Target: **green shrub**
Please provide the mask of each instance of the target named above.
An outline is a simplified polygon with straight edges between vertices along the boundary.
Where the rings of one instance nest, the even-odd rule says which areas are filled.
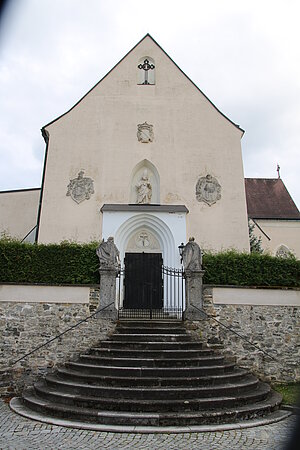
[[[94,243],[80,245],[73,243],[64,242],[60,244],[37,245],[22,243],[12,240],[2,239],[0,243],[0,282],[60,284],[94,284],[99,283],[99,276],[98,269],[99,263],[95,252],[98,244]],[[205,271],[204,284],[255,286],[275,286],[300,287],[300,261],[293,258],[284,259],[256,253],[246,254],[230,251],[215,254],[209,253],[203,255],[203,267]]]
[[[0,282],[35,283],[58,284],[93,284],[99,282],[98,264],[98,259],[95,252],[97,244],[95,243],[82,245],[71,243],[63,243],[59,245],[52,244],[48,245],[41,244],[37,245],[15,242],[17,241],[8,242],[0,241]]]
[[[277,286],[300,287],[300,261],[293,258],[289,258],[285,259],[263,254],[255,253],[246,254],[233,251],[228,251],[215,254],[208,253],[203,255],[203,269],[205,270],[204,281],[205,284],[231,285],[252,286]]]

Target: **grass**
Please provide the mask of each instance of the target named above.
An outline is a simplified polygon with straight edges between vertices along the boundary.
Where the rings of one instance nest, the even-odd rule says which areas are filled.
[[[296,405],[300,400],[300,382],[296,383],[280,384],[273,386],[273,389],[281,394],[283,398],[283,404],[294,405]]]

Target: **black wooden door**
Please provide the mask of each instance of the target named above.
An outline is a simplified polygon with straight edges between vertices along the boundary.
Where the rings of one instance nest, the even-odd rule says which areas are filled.
[[[124,308],[129,309],[158,309],[162,308],[163,304],[162,268],[162,255],[159,253],[125,253],[125,285]]]

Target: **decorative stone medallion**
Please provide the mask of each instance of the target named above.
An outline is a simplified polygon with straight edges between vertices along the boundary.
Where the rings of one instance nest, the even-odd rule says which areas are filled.
[[[277,250],[276,253],[276,257],[284,258],[288,258],[291,257],[292,254],[290,250],[285,245],[281,245]]]
[[[138,124],[137,127],[138,128],[137,135],[138,141],[142,143],[146,143],[153,142],[154,136],[153,129],[153,125],[149,124],[146,122],[142,123],[144,124]]]
[[[158,241],[156,238],[149,230],[145,229],[141,229],[133,235],[129,241],[126,251],[133,252],[160,252],[160,246]]]
[[[135,242],[137,247],[142,248],[146,248],[151,247],[152,242],[151,241],[151,237],[150,237],[148,232],[146,231],[142,231],[136,235]]]
[[[204,177],[200,177],[196,185],[196,197],[199,202],[204,202],[210,206],[216,202],[221,199],[221,186],[215,177],[211,177],[213,176],[209,174]]]
[[[80,171],[78,174],[77,178],[71,179],[69,184],[67,188],[67,196],[71,196],[71,197],[75,202],[79,204],[80,203],[84,200],[88,200],[94,192],[94,187],[93,183],[94,183],[92,179],[87,177],[83,177],[84,171]]]

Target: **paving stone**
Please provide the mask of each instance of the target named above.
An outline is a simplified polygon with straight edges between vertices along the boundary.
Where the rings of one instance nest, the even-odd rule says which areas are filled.
[[[5,403],[0,400],[0,450],[35,450],[39,449],[46,450],[62,449],[69,450],[82,449],[87,450],[100,449],[121,450],[128,449],[133,450],[137,449],[170,450],[195,450],[236,450],[240,449],[261,450],[283,450],[286,441],[295,422],[294,416],[280,422],[269,425],[252,428],[236,430],[229,430],[217,432],[166,434],[144,434],[97,432],[61,427],[36,422],[13,413]]]

